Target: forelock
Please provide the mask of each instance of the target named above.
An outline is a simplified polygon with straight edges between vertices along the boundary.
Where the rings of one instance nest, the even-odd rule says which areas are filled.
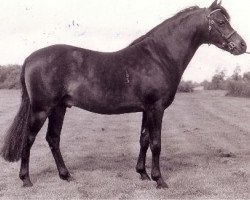
[[[212,9],[215,10],[220,9],[221,11],[220,12],[226,17],[229,22],[230,20],[231,19],[229,14],[225,8],[219,5],[217,5],[216,8]]]

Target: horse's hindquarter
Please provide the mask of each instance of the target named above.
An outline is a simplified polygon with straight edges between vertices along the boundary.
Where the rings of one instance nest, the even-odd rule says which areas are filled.
[[[65,60],[64,56],[69,48],[69,46],[63,45],[56,45],[41,49],[33,53],[25,60],[24,67],[24,74],[26,87],[28,92],[32,107],[37,109],[44,110],[49,110],[53,105],[58,104],[58,102],[62,97],[64,93],[63,89],[62,78],[64,76],[63,71],[65,64]]]

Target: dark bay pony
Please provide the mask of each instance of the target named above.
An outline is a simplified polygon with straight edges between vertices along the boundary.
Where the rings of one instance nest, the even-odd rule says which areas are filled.
[[[61,131],[65,113],[67,107],[75,106],[93,112],[103,114],[119,114],[137,112],[143,112],[140,142],[140,151],[136,169],[143,180],[150,180],[145,168],[146,153],[150,145],[152,153],[152,166],[151,177],[157,184],[157,188],[166,188],[167,186],[161,175],[159,160],[161,148],[161,135],[162,119],[165,109],[173,102],[177,88],[183,73],[199,46],[208,43],[212,44],[235,55],[239,55],[246,52],[246,43],[229,24],[230,17],[225,9],[215,0],[209,8],[191,7],[180,12],[156,27],[145,35],[136,40],[129,46],[119,51],[111,53],[103,53],[66,45],[56,45],[41,49],[33,53],[26,59],[22,68],[21,78],[22,90],[22,100],[20,108],[12,124],[7,133],[2,151],[3,158],[8,161],[17,161],[21,158],[20,178],[25,186],[32,186],[29,174],[29,164],[30,150],[37,134],[48,117],[49,123],[46,138],[51,149],[61,178],[65,180],[71,180],[70,174],[64,163],[59,147]]]

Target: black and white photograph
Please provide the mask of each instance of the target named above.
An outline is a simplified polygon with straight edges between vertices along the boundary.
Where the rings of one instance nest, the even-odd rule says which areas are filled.
[[[106,0],[43,0],[0,0],[0,168],[0,199],[162,199],[250,199],[250,46],[250,0],[244,0]]]

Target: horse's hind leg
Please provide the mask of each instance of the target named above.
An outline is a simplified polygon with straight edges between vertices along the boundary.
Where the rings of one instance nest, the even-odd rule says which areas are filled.
[[[51,115],[49,117],[49,121],[48,128],[47,132],[46,139],[50,147],[52,153],[55,160],[59,175],[61,179],[69,181],[73,179],[72,178],[66,167],[61,154],[59,146],[60,146],[60,136],[64,118],[66,110],[66,108],[64,105],[60,105],[60,106],[55,107],[52,111]]]
[[[27,126],[27,140],[24,148],[22,152],[21,161],[21,166],[19,176],[22,181],[23,181],[23,185],[24,187],[28,187],[33,185],[31,181],[30,182],[29,170],[29,166],[30,150],[35,140],[35,138],[37,134],[43,125],[47,117],[47,113],[44,111],[35,111],[31,110],[30,113]]]
[[[146,155],[149,145],[149,134],[147,124],[147,117],[145,112],[143,112],[143,116],[141,129],[140,144],[140,151],[136,167],[136,171],[141,175],[141,179],[144,180],[150,180],[150,178],[147,173],[146,170],[145,165],[146,159]]]

